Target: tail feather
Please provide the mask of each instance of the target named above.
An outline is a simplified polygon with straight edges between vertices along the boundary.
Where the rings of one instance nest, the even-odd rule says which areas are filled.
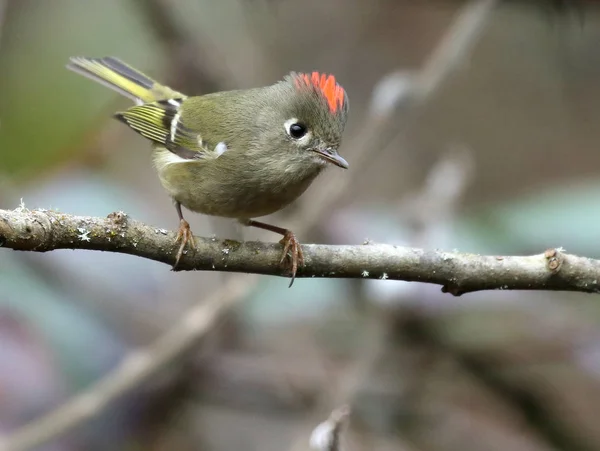
[[[71,57],[67,68],[108,87],[133,100],[139,104],[152,102],[174,98],[185,98],[186,96],[158,83],[132,67],[113,57],[94,58],[82,57]]]

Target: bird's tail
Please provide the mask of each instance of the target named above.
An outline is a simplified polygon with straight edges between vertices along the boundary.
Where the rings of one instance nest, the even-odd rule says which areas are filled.
[[[72,57],[67,67],[69,69],[106,86],[133,100],[137,103],[146,103],[177,98],[185,98],[186,96],[158,83],[144,74],[113,57],[94,58],[82,57]]]

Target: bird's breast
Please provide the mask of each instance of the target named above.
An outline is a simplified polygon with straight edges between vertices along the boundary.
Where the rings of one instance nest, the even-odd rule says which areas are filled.
[[[232,151],[228,151],[215,160],[198,160],[159,165],[156,160],[164,159],[165,155],[157,155],[155,150],[155,162],[162,184],[172,197],[190,210],[209,215],[236,218],[252,218],[271,214],[287,206],[301,195],[310,185],[323,169],[323,165],[307,163],[303,161],[283,160],[260,155],[252,157],[240,153],[236,154]]]

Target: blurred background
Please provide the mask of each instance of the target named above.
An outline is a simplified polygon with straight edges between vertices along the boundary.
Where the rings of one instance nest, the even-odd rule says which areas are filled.
[[[332,71],[348,93],[352,108],[341,154],[350,162],[350,171],[330,170],[296,203],[271,221],[296,230],[302,243],[359,244],[368,241],[491,254],[530,254],[561,245],[569,252],[600,258],[600,126],[600,4],[594,1],[292,0],[109,0],[90,2],[73,0],[0,0],[0,208],[45,208],[73,214],[104,216],[118,209],[153,226],[173,230],[179,225],[175,211],[152,169],[148,142],[111,118],[112,113],[129,105],[128,100],[63,68],[70,56],[116,56],[189,95],[270,84],[290,71]],[[546,292],[482,292],[454,298],[429,285],[387,281],[297,280],[290,291],[286,279],[210,273],[173,273],[168,266],[126,255],[81,251],[57,251],[46,254],[4,252],[0,253],[0,436],[7,437],[110,374],[132,351],[152,343],[211,295],[236,283],[244,294],[194,346],[94,416],[35,448],[42,450],[306,450],[311,430],[343,402],[353,409],[341,449],[359,451],[600,450],[600,307],[597,296]],[[193,232],[203,236],[275,240],[274,236],[188,213]]]

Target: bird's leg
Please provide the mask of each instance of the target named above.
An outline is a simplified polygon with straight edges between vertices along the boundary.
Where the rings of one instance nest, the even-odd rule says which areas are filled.
[[[176,268],[183,254],[185,247],[188,243],[191,249],[195,249],[195,241],[188,222],[184,218],[182,213],[181,206],[180,202],[175,201],[175,206],[180,220],[180,224],[177,236],[175,242],[181,241],[181,244],[177,253],[176,258],[175,264],[173,265],[173,269]]]
[[[282,257],[280,263],[288,262],[291,275],[291,281],[289,287],[293,286],[298,266],[304,266],[304,259],[300,243],[298,241],[294,233],[290,230],[253,220],[248,220],[243,222],[249,226],[266,230],[283,235],[283,239],[279,242],[284,246]]]

